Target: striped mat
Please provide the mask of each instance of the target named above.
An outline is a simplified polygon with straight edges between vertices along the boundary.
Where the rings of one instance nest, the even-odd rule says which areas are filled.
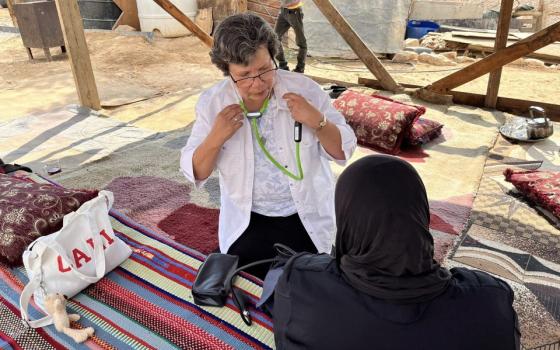
[[[224,308],[202,307],[194,304],[191,289],[198,268],[204,258],[202,254],[160,236],[149,229],[138,224],[113,209],[110,214],[115,233],[132,248],[133,253],[130,258],[100,281],[73,298],[68,304],[68,310],[82,315],[82,319],[72,327],[94,327],[96,335],[85,343],[77,345],[68,337],[56,331],[53,326],[37,329],[27,328],[19,319],[19,295],[27,280],[24,268],[13,269],[0,265],[0,349],[197,349],[271,349],[274,344],[271,320],[265,315],[250,308],[254,321],[251,327],[246,326],[242,321],[231,299]],[[259,282],[248,278],[237,278],[236,285],[243,290],[250,300],[256,301],[261,291]],[[35,318],[43,315],[35,305],[30,305],[30,315]]]

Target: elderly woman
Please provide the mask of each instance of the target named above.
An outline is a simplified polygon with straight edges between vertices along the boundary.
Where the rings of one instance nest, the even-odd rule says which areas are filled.
[[[226,78],[203,93],[196,106],[196,120],[186,146],[182,149],[181,168],[187,178],[197,186],[201,186],[214,169],[218,168],[221,194],[221,208],[219,220],[219,244],[221,252],[240,256],[240,265],[274,256],[273,243],[283,243],[299,251],[327,252],[331,250],[335,232],[334,209],[334,184],[329,161],[344,164],[351,156],[356,146],[355,135],[342,116],[331,105],[329,97],[315,82],[300,74],[279,70],[274,60],[279,44],[274,31],[262,18],[251,14],[238,14],[225,19],[216,30],[211,55],[212,62],[223,72]],[[266,265],[253,269],[252,273],[262,278],[267,270]]]
[[[402,350],[417,349],[444,350],[448,349],[507,350],[519,349],[519,333],[516,327],[516,314],[512,306],[513,292],[505,282],[486,273],[463,268],[445,269],[433,260],[433,239],[429,231],[429,208],[425,188],[415,169],[403,160],[388,156],[369,156],[350,165],[341,175],[336,186],[335,197],[337,227],[336,244],[336,259],[328,255],[299,254],[287,261],[274,293],[274,330],[277,349],[385,349]],[[279,274],[269,273],[267,280]]]

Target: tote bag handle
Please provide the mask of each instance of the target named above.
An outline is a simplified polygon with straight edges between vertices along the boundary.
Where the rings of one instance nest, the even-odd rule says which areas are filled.
[[[40,288],[42,278],[40,269],[39,267],[38,271],[34,271],[33,277],[24,288],[20,296],[20,310],[23,323],[33,328],[37,328],[46,326],[52,324],[52,317],[48,315],[42,318],[35,320],[30,320],[28,312],[28,306],[31,298],[34,292]],[[46,247],[41,245],[41,247],[36,258],[39,260],[38,266],[42,266],[42,258],[44,251]]]

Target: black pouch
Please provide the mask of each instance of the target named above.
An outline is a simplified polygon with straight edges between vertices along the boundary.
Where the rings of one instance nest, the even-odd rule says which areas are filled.
[[[219,253],[213,253],[209,255],[199,269],[192,288],[193,301],[198,305],[221,307],[225,305],[228,296],[231,291],[234,303],[238,307],[241,318],[249,327],[252,323],[252,319],[245,302],[243,295],[232,287],[234,280],[238,273],[248,268],[262,264],[268,264],[286,259],[296,253],[288,247],[278,243],[273,245],[277,253],[277,257],[253,262],[238,268],[238,256]]]
[[[231,278],[237,269],[239,259],[237,256],[218,253],[214,253],[209,255],[199,269],[192,288],[192,293],[195,303],[198,305],[212,306],[221,307],[225,305],[231,287],[229,283]]]

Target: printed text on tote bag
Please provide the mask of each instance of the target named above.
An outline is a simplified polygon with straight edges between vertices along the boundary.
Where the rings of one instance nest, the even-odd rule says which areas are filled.
[[[73,258],[74,260],[75,268],[79,269],[83,266],[82,261],[85,264],[89,263],[92,259],[91,257],[81,250],[75,247],[72,251]],[[103,245],[103,249],[106,250],[108,246],[110,246],[114,243],[114,239],[109,236],[105,231],[106,230],[101,230],[100,233],[101,236],[107,245]],[[71,271],[71,267],[66,267],[64,266],[62,257],[59,255],[57,258],[59,272],[65,273]],[[94,247],[93,238],[86,239],[86,242],[93,249]]]

